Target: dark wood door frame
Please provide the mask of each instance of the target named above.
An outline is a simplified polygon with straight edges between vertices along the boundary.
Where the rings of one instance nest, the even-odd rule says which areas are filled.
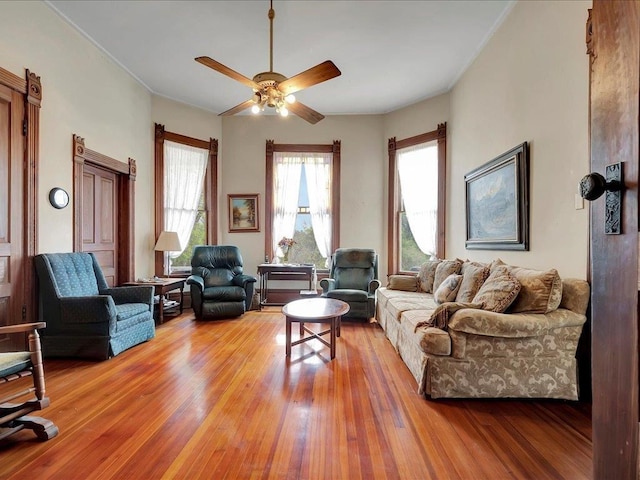
[[[590,20],[587,24],[587,48],[590,58],[590,141],[591,171],[604,174],[607,165],[619,162],[623,163],[625,188],[622,198],[621,235],[604,234],[606,208],[604,196],[591,203],[590,229],[592,306],[592,356],[593,402],[592,411],[593,433],[593,478],[598,479],[638,479],[638,469],[640,404],[639,393],[638,256],[638,218],[640,84],[640,1],[594,0]]]
[[[117,275],[119,284],[133,280],[135,269],[134,234],[134,224],[135,220],[134,209],[135,204],[134,200],[136,173],[136,163],[134,159],[129,158],[127,164],[92,150],[85,147],[84,138],[73,134],[73,175],[74,179],[73,194],[74,213],[73,232],[73,249],[77,252],[82,251],[83,212],[82,195],[85,163],[89,163],[115,173],[119,176],[118,187],[118,204],[120,208],[118,218],[118,257],[117,261],[119,270]]]
[[[21,321],[32,322],[37,318],[36,278],[33,263],[33,258],[38,250],[38,238],[37,234],[38,218],[38,188],[40,112],[42,97],[42,91],[41,78],[26,68],[24,79],[0,67],[0,83],[23,95],[25,104],[24,114],[25,116],[22,127],[25,144],[24,160],[25,168],[23,191],[23,214],[24,220],[23,224],[24,260],[23,264],[24,292],[25,303]]]

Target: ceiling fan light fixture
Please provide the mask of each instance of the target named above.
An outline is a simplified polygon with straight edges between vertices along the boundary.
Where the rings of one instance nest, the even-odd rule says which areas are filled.
[[[286,107],[296,102],[294,93],[326,81],[341,75],[340,70],[329,59],[292,77],[288,77],[273,71],[273,21],[275,14],[273,7],[273,0],[271,0],[268,16],[270,24],[269,31],[269,71],[258,73],[251,79],[209,57],[203,56],[194,58],[196,61],[251,88],[253,92],[252,99],[245,101],[240,104],[221,113],[220,116],[233,115],[250,108],[255,115],[263,111],[266,107],[274,108],[279,115],[286,117],[290,112]],[[298,102],[292,109],[293,113],[308,122],[314,124],[323,119],[323,115]]]

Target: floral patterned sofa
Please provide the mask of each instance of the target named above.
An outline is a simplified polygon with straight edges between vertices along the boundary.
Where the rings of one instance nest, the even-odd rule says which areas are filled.
[[[488,398],[508,397],[578,399],[576,350],[585,320],[590,291],[587,281],[576,279],[561,279],[555,269],[541,271],[507,265],[499,260],[486,264],[456,259],[426,262],[415,276],[391,275],[387,286],[377,289],[376,319],[416,380],[419,393],[435,398],[449,397]]]

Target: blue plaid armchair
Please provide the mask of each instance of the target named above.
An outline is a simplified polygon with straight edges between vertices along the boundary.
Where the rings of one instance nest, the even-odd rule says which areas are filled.
[[[41,332],[42,348],[45,357],[78,357],[104,360],[155,336],[155,323],[153,317],[153,286],[109,287],[93,253],[75,253],[38,254],[34,259],[39,282],[39,319],[47,323],[47,328]]]

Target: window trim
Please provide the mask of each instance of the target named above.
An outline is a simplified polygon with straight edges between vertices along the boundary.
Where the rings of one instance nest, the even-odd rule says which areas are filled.
[[[265,233],[264,254],[267,258],[271,258],[272,240],[273,204],[273,177],[274,173],[273,164],[273,156],[274,152],[325,153],[332,153],[332,188],[331,192],[332,198],[332,252],[336,250],[340,244],[340,176],[341,140],[334,140],[332,144],[275,144],[273,140],[267,140],[265,158],[266,164],[265,187]],[[324,269],[318,269],[319,272]]]
[[[388,274],[405,273],[400,271],[399,246],[399,235],[398,214],[400,210],[399,179],[397,172],[397,163],[396,156],[397,150],[412,146],[437,140],[438,150],[438,210],[436,240],[436,257],[445,258],[446,196],[446,122],[438,124],[436,130],[400,140],[393,137],[388,140],[389,171],[388,176],[388,253],[387,266]]]
[[[205,180],[205,209],[207,216],[207,242],[211,244],[217,244],[218,206],[217,192],[218,174],[218,140],[210,137],[208,141],[194,138],[165,130],[164,126],[155,122],[155,144],[154,161],[155,171],[154,175],[155,235],[156,240],[164,228],[164,140],[204,149],[209,151]],[[154,269],[156,275],[163,276],[163,252],[154,252]],[[171,276],[185,276],[184,274],[176,273]]]

